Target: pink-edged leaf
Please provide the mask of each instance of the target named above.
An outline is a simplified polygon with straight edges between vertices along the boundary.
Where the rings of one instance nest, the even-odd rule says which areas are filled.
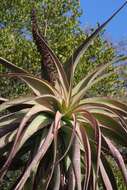
[[[53,128],[54,132],[54,151],[53,158],[53,162],[50,174],[48,178],[45,190],[47,190],[50,183],[51,179],[52,178],[55,167],[57,152],[57,138],[58,130],[60,129],[61,125],[60,123],[62,115],[59,111],[57,111],[55,117],[54,126],[54,130]]]
[[[76,184],[77,190],[81,190],[82,189],[81,186],[81,172],[80,159],[80,155],[81,157],[80,152],[80,146],[79,141],[77,136],[75,136],[74,139],[72,147],[72,163],[74,171],[76,182]],[[76,125],[77,128],[77,122],[75,123]]]
[[[45,111],[50,111],[50,110],[43,106],[39,105],[35,105],[35,106],[31,108],[29,112],[26,114],[22,120],[17,132],[14,142],[13,146],[10,153],[9,152],[9,156],[8,156],[7,160],[3,166],[0,171],[0,178],[4,178],[3,177],[6,173],[15,155],[18,150],[18,148],[24,134],[24,130],[27,123],[33,115],[34,115],[40,112]]]
[[[119,110],[112,107],[103,103],[99,104],[101,103],[85,103],[83,106],[81,105],[78,106],[82,108],[82,107],[90,112],[91,112],[93,108],[97,108],[99,110],[106,111],[109,116],[109,113],[113,114],[117,117],[120,122],[122,129],[126,134],[127,132],[127,122],[125,118],[124,120],[124,116],[126,116],[126,114],[124,112],[120,111]]]
[[[54,127],[54,133],[56,136],[56,132],[57,133],[59,128],[61,127],[60,123],[62,115],[59,111],[57,111],[55,116]]]
[[[29,165],[25,170],[20,179],[14,188],[14,190],[21,190],[26,182],[28,178],[29,177],[32,170],[34,170],[34,168],[38,166],[39,163],[47,151],[51,144],[52,143],[54,134],[53,133],[53,125],[55,124],[52,124],[46,137],[45,140],[39,148],[35,156]]]
[[[87,98],[83,100],[82,100],[80,104],[82,105],[85,104],[83,105],[92,104],[90,105],[95,104],[99,104],[100,106],[100,104],[108,106],[119,111],[121,111],[124,115],[124,113],[127,114],[127,104],[120,101],[121,100],[116,100],[110,97],[93,97],[91,98]]]
[[[76,123],[75,117],[73,114],[73,119],[74,121],[72,123],[72,132],[70,140],[65,152],[63,154],[61,157],[62,158],[58,158],[60,159],[55,163],[57,164],[63,160],[69,151],[73,142],[74,137],[76,134],[76,125],[75,121]]]
[[[75,186],[76,184],[74,172],[72,165],[71,164],[68,170],[68,190],[75,190]]]
[[[118,139],[119,141],[120,139],[119,144],[121,140],[122,145],[121,143],[121,145],[126,146],[127,144],[127,140],[126,142],[127,137],[127,133],[123,126],[118,120],[119,119],[114,117],[114,118],[111,116],[112,117],[108,116],[112,114],[110,112],[109,115],[108,115],[101,113],[93,113],[94,117],[95,116],[99,123],[100,124],[102,133],[105,134],[107,133],[109,135],[110,139],[114,140],[117,140],[115,141],[116,143],[117,141]],[[116,139],[114,138],[116,135]]]
[[[12,110],[15,110],[17,108],[18,110],[19,107],[22,108],[24,103],[26,103],[34,99],[36,97],[34,96],[30,96],[28,97],[24,97],[16,98],[13,100],[8,100],[4,102],[0,105],[0,112],[4,110],[12,107]]]
[[[119,167],[120,168],[126,184],[127,184],[127,170],[123,159],[118,149],[119,148],[116,148],[113,144],[108,138],[103,136],[103,138],[105,141],[113,157],[117,163]]]
[[[85,130],[86,129],[81,126],[80,129],[82,135],[83,143],[85,150],[85,156],[84,154],[85,158],[85,162],[86,166],[85,173],[85,177],[84,186],[84,190],[87,190],[88,189],[89,179],[90,181],[91,167],[92,163],[91,162],[91,150],[89,141],[88,136]]]
[[[94,169],[94,166],[92,164],[91,172],[89,185],[88,189],[95,190],[97,190],[96,185],[96,174],[94,173],[96,173]]]
[[[118,189],[115,177],[112,170],[112,166],[110,162],[109,162],[104,154],[101,154],[101,158],[103,158],[101,160],[105,169],[107,174],[109,177],[111,184],[113,188],[113,189],[118,190]]]
[[[101,153],[101,133],[100,128],[97,121],[91,113],[84,109],[77,109],[76,112],[80,111],[79,112],[83,115],[83,117],[87,119],[93,128],[95,132],[95,137],[97,145],[97,156],[96,171],[96,178],[98,178],[99,166],[100,157]]]
[[[24,97],[23,99],[23,97],[17,98],[14,100],[7,101],[1,104],[0,107],[0,111],[2,111],[6,109],[9,109],[7,110],[15,112],[21,109],[27,108],[31,108],[33,105],[37,104],[37,103],[49,108],[54,111],[58,105],[59,106],[60,106],[59,99],[52,95],[48,94],[47,95],[35,96]]]
[[[45,188],[44,187],[46,183],[46,180],[48,176],[48,173],[49,175],[51,168],[51,164],[49,164],[51,163],[47,164],[47,159],[48,159],[50,160],[49,156],[46,160],[45,158],[42,158],[37,167],[34,171],[35,171],[35,175],[33,184],[32,189],[33,190],[38,189],[38,187],[40,184],[40,183],[42,180],[42,178],[45,182],[41,184],[41,188]],[[45,140],[45,136],[47,135],[48,131],[48,130],[46,127],[44,130],[41,138],[44,140]],[[47,166],[46,171],[45,168],[45,163]]]
[[[102,177],[103,182],[105,186],[105,189],[108,190],[113,190],[110,180],[103,165],[102,161],[100,159],[100,173]]]
[[[54,180],[55,182],[54,183],[53,190],[59,190],[60,188],[60,165],[58,164],[55,169],[54,174]]]
[[[49,188],[50,184],[50,183],[53,177],[55,170],[55,168],[58,166],[55,167],[56,158],[57,154],[56,155],[57,151],[57,141],[56,143],[54,138],[53,152],[53,162],[52,162],[50,167],[48,168],[47,169],[44,175],[46,176],[42,178],[44,179],[42,180],[45,180],[45,183],[42,185],[45,187],[42,187],[46,190],[48,190],[50,187]],[[46,174],[47,171],[47,176]]]

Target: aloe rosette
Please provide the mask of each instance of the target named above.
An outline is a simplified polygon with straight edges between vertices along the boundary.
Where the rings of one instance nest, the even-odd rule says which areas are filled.
[[[27,84],[32,91],[34,95],[9,100],[2,98],[0,100],[0,110],[3,114],[0,118],[0,175],[1,181],[9,170],[16,170],[21,168],[21,174],[11,189],[20,190],[26,186],[33,190],[38,188],[45,189],[59,190],[60,189],[76,190],[98,189],[100,183],[106,190],[111,190],[118,189],[116,181],[111,164],[108,159],[107,155],[114,158],[122,174],[127,185],[127,169],[118,147],[127,147],[127,104],[109,97],[92,97],[86,98],[87,92],[92,86],[101,80],[111,75],[112,73],[103,74],[107,67],[115,63],[126,60],[126,57],[118,57],[109,63],[105,63],[99,66],[85,77],[75,86],[73,86],[75,69],[81,57],[89,46],[99,33],[106,25],[127,3],[126,1],[123,6],[118,10],[88,38],[83,42],[70,58],[64,68],[63,66],[48,45],[46,41],[42,39],[48,53],[56,69],[58,76],[53,84],[45,80],[37,78],[21,68],[0,57],[0,63],[9,69],[14,73],[1,74],[1,77],[17,77]],[[25,154],[27,159],[22,159]],[[28,182],[30,178],[31,183]]]

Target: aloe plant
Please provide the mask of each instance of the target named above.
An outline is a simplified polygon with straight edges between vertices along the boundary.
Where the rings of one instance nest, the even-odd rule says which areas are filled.
[[[15,100],[0,99],[0,112],[5,112],[0,118],[0,176],[1,182],[9,170],[16,170],[21,168],[21,174],[14,184],[12,189],[16,190],[20,190],[26,187],[26,189],[46,189],[57,190],[61,189],[76,190],[98,189],[100,182],[105,189],[110,190],[118,189],[112,168],[106,156],[110,155],[116,162],[122,174],[125,181],[125,186],[127,183],[127,170],[124,161],[120,152],[117,146],[127,147],[127,104],[109,97],[92,97],[86,98],[87,92],[92,86],[106,77],[110,76],[113,72],[103,74],[107,67],[114,63],[126,60],[126,57],[116,57],[112,62],[101,65],[82,79],[76,86],[73,85],[75,69],[82,55],[99,33],[106,25],[127,3],[126,1],[119,10],[118,10],[87,39],[79,47],[65,65],[65,69],[48,45],[44,38],[38,33],[36,33],[41,41],[57,73],[56,79],[50,82],[33,76],[23,69],[0,57],[0,63],[12,71],[12,73],[3,73],[0,77],[17,77],[27,84],[32,91],[34,95],[13,99]],[[22,159],[25,155],[26,159]]]

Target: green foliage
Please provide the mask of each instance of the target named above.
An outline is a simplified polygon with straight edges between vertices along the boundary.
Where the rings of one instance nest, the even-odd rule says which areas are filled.
[[[25,68],[23,69],[27,69],[32,73],[34,73],[35,69],[38,73],[39,65],[38,67],[39,58],[35,45],[30,41],[27,40],[16,33],[14,34],[9,30],[5,28],[0,30],[2,38],[0,38],[0,44],[1,44],[0,48],[0,52],[1,56],[6,57],[7,57],[7,59],[17,63],[17,65],[22,66]],[[2,80],[1,83],[0,88],[1,96],[7,96],[11,97],[13,93],[13,96],[17,96],[17,95],[21,94],[26,91],[26,86],[22,84],[21,86],[21,82],[20,82],[15,79],[16,80]],[[0,67],[1,72],[3,72],[8,71],[4,68]],[[17,83],[20,87],[17,88]],[[11,88],[13,85],[13,89]],[[32,64],[32,68],[31,66]]]
[[[4,27],[0,31],[0,56],[4,57],[9,60],[26,69],[33,72],[36,71],[37,75],[39,75],[41,71],[40,70],[40,57],[36,49],[34,42],[26,38],[32,38],[31,31],[31,11],[33,6],[33,2],[27,1],[2,1],[1,4],[0,19]],[[78,1],[74,1],[69,3],[65,0],[61,1],[59,0],[55,3],[52,3],[52,1],[42,1],[38,0],[35,4],[37,10],[38,18],[42,33],[46,32],[45,31],[45,22],[47,21],[46,33],[47,39],[54,50],[61,59],[65,60],[66,57],[71,54],[72,50],[72,46],[75,46],[78,42],[74,40],[74,33],[79,33],[81,34],[79,26],[78,18],[80,15],[79,6],[77,2]],[[10,81],[4,80],[0,86],[1,97],[2,96],[10,97],[12,95],[16,96],[24,92],[24,85],[17,89],[17,81],[12,80]],[[11,85],[14,87],[12,91]],[[0,70],[4,71],[1,67]]]
[[[91,189],[96,190],[101,183],[104,189],[109,190],[118,189],[117,183],[111,165],[106,156],[107,152],[116,162],[118,167],[121,171],[126,185],[127,183],[127,170],[122,156],[117,146],[127,147],[127,104],[109,97],[86,97],[88,91],[93,86],[111,74],[112,76],[112,69],[109,71],[113,63],[118,63],[126,60],[127,57],[117,57],[105,64],[101,64],[89,73],[75,85],[75,71],[80,59],[97,35],[102,31],[104,27],[127,3],[127,2],[118,10],[102,25],[76,49],[64,67],[48,45],[44,39],[40,38],[48,54],[49,59],[51,59],[57,72],[58,78],[54,81],[54,85],[29,73],[21,68],[0,57],[0,64],[4,65],[14,73],[1,74],[1,77],[15,77],[20,79],[28,85],[34,95],[11,100],[1,99],[0,111],[8,111],[4,116],[0,117],[0,145],[1,149],[0,154],[0,179],[2,180],[10,170],[16,170],[23,167],[21,175],[12,188],[16,190],[27,189],[52,189],[57,190],[66,188],[73,190]],[[26,155],[26,159],[21,159]],[[73,62],[70,61],[73,57]],[[106,72],[108,68],[108,73]]]
[[[21,0],[23,1],[13,1],[10,0],[6,1],[1,2],[0,20],[2,21],[1,25],[0,34],[0,56],[1,56],[20,66],[25,69],[29,70],[29,72],[39,76],[41,72],[40,62],[41,58],[32,39],[31,28],[31,11],[33,7],[33,3],[36,8],[37,16],[38,23],[41,29],[42,34],[44,34],[50,46],[62,62],[65,62],[67,58],[71,55],[74,50],[87,36],[84,32],[80,27],[79,23],[79,19],[81,15],[81,11],[77,0],[74,0],[69,2],[66,0],[58,0],[54,3],[50,0],[43,0],[45,1],[37,0],[35,4],[31,1]],[[96,67],[96,65],[112,60],[115,54],[115,50],[110,43],[105,41],[101,34],[95,41],[93,45],[89,47],[85,54],[81,60],[81,63],[77,70],[75,77],[75,83],[76,83],[91,70]],[[89,94],[90,96],[98,94],[106,95],[112,94],[113,95],[120,94],[121,90],[121,82],[119,82],[117,74],[113,74],[109,79],[104,80],[103,84],[101,83],[91,90]],[[29,91],[27,87],[16,79],[6,80],[0,80],[0,90],[1,96],[6,97],[16,96],[28,93]],[[113,85],[114,81],[118,84],[119,88]],[[0,66],[0,69],[2,72],[6,70]]]
[[[122,67],[124,68],[119,71],[121,77],[124,81],[124,86],[127,87],[127,65],[126,64]],[[126,90],[126,94],[127,96],[127,92]],[[125,99],[125,101],[126,101],[126,100]]]

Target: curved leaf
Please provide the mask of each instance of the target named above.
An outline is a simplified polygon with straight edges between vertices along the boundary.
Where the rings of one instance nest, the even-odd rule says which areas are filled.
[[[84,186],[84,190],[87,190],[88,189],[89,179],[90,181],[91,167],[92,163],[91,162],[91,152],[92,154],[89,141],[88,136],[85,130],[85,128],[81,127],[80,128],[81,132],[84,146],[85,152],[85,156],[84,154],[86,167],[85,172],[85,177]]]
[[[100,76],[103,72],[107,68],[111,65],[118,62],[125,61],[127,58],[126,56],[122,56],[124,57],[119,57],[114,59],[114,60],[109,62],[105,64],[102,64],[98,65],[96,69],[91,72],[77,84],[74,88],[72,92],[72,95],[74,95],[81,91],[81,90],[85,93],[87,89],[89,89],[91,86],[100,81],[104,78],[105,78],[113,74],[115,72],[107,73],[104,77],[104,74],[101,78]]]
[[[28,103],[29,106],[30,100],[32,100],[36,97],[33,96],[29,96],[31,97],[23,97],[17,98],[13,100],[8,100],[0,105],[0,112],[6,109],[13,107],[13,111],[16,107],[21,106],[22,108],[23,103]]]
[[[98,28],[85,40],[84,41],[78,48],[74,53],[69,59],[65,66],[66,71],[69,83],[70,83],[71,76],[73,75],[77,65],[81,57],[87,49],[91,44],[91,43],[104,28],[121,10],[122,9],[126,6],[127,2],[125,2],[113,15]]]
[[[102,154],[102,159],[101,160],[106,171],[107,175],[108,175],[113,188],[113,190],[116,189],[114,190],[118,190],[116,180],[112,170],[112,165],[111,167],[110,162],[107,161],[106,156]]]
[[[53,94],[53,96],[56,92],[56,91],[48,82],[38,78],[24,74],[16,73],[9,73],[7,74],[0,74],[0,76],[12,77],[16,77],[21,79],[22,80],[31,88],[34,93],[38,96],[45,94]]]
[[[117,139],[119,143],[123,143],[124,145],[124,147],[127,143],[126,138],[127,140],[127,134],[124,129],[122,125],[118,122],[119,121],[114,119],[116,118],[113,118],[104,114],[93,113],[94,115],[95,116],[102,127],[101,128],[102,132],[103,132],[103,126],[104,128],[104,132],[105,132],[106,129],[109,130],[109,136],[110,138],[110,134],[111,132],[111,136],[112,140],[115,140],[115,138],[117,142]],[[119,139],[121,141],[119,142]],[[113,137],[114,135],[114,139]],[[106,133],[103,133],[104,134]],[[116,137],[117,135],[117,138]]]
[[[53,190],[59,190],[60,188],[60,165],[58,164],[55,169],[54,174],[54,180],[55,182],[54,183]]]
[[[103,136],[103,138],[108,146],[109,150],[110,150],[112,155],[116,161],[118,165],[121,170],[123,176],[126,184],[127,184],[127,170],[125,164],[121,155],[119,151],[118,152],[118,148],[117,148],[113,145],[109,139]]]
[[[80,105],[86,104],[89,103],[87,104],[91,103],[90,104],[94,103],[93,104],[97,103],[109,106],[112,108],[113,108],[117,110],[125,113],[126,115],[127,113],[127,104],[125,103],[120,102],[120,100],[116,100],[112,98],[108,97],[94,97],[90,98],[87,98],[80,101]]]
[[[69,174],[68,179],[69,183],[68,184],[68,190],[75,190],[75,185],[76,185],[74,171],[72,166],[71,164],[68,170],[69,170],[68,173],[69,173],[68,176]]]
[[[57,145],[58,147],[57,143],[58,145],[57,140],[58,131],[61,126],[61,123],[60,125],[62,114],[58,111],[57,111],[55,116],[54,127],[53,131],[54,133],[54,152],[53,150],[54,153],[53,158],[53,162],[50,174],[46,183],[46,187],[45,190],[47,190],[50,183],[51,179],[52,178],[55,167],[57,152]]]
[[[78,140],[76,136],[75,135],[74,140],[72,147],[72,163],[74,171],[76,182],[76,184],[77,190],[81,190],[82,189],[81,186],[81,173],[80,158],[80,148]]]
[[[48,133],[46,137],[45,136],[45,140],[39,148],[37,153],[34,158],[29,165],[28,165],[20,179],[14,188],[14,190],[21,190],[23,187],[25,183],[30,175],[31,170],[34,170],[35,166],[36,168],[37,166],[38,165],[40,161],[43,157],[50,146],[53,140],[53,124],[50,128]]]
[[[104,185],[105,185],[106,190],[113,190],[110,180],[103,165],[102,161],[100,159],[100,171]]]
[[[43,106],[39,105],[35,105],[34,107],[30,109],[30,111],[26,114],[22,120],[17,132],[16,135],[13,146],[10,153],[9,154],[8,158],[7,159],[7,160],[3,166],[0,171],[0,174],[1,178],[4,176],[10,165],[16,153],[19,149],[20,141],[21,143],[24,133],[25,127],[27,123],[33,115],[34,115],[40,112],[49,111],[50,113],[50,110]]]
[[[27,72],[23,69],[19,67],[14,64],[13,64],[5,59],[1,57],[0,58],[0,65],[1,63],[4,67],[5,66],[14,72],[19,73],[23,73],[28,74],[28,72]]]
[[[96,143],[96,153],[97,151],[96,156],[97,154],[96,159],[96,179],[98,178],[99,166],[101,151],[101,135],[100,126],[99,126],[97,121],[93,116],[91,113],[84,109],[79,109],[78,111],[77,109],[77,113],[79,110],[81,114],[82,112],[82,117],[83,115],[84,119],[87,119],[94,130]]]

